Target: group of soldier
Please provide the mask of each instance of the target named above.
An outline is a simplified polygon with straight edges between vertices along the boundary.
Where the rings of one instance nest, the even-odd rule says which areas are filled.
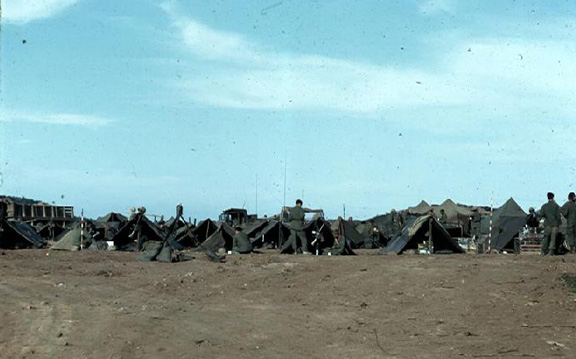
[[[542,242],[541,255],[554,255],[560,226],[562,222],[562,216],[564,216],[567,223],[565,237],[566,237],[565,244],[570,253],[576,253],[576,193],[570,192],[567,200],[561,208],[554,199],[554,193],[548,192],[547,196],[548,200],[541,208],[539,215],[532,208],[526,222],[533,225],[537,223],[540,219],[544,219],[544,238]]]
[[[538,227],[542,219],[544,223],[544,237],[542,241],[541,255],[554,255],[560,226],[562,222],[562,215],[566,218],[567,223],[565,235],[566,239],[565,244],[570,253],[576,253],[576,195],[573,191],[568,195],[568,199],[564,205],[560,206],[556,203],[553,192],[548,192],[548,200],[537,213],[532,207],[527,218],[527,226],[532,227]],[[305,230],[305,213],[321,213],[322,210],[303,207],[303,200],[297,199],[294,207],[283,207],[282,211],[287,215],[286,219],[289,225],[290,235],[286,242],[281,247],[280,253],[294,253],[311,254],[308,246],[308,242]],[[235,226],[232,249],[228,254],[247,254],[253,251],[252,245],[247,235],[240,226]],[[481,216],[477,208],[473,208],[470,220],[472,236],[479,237]],[[402,229],[404,222],[402,215],[394,210],[391,210],[391,222],[398,230]],[[428,214],[444,225],[448,224],[448,216],[442,208],[438,218],[432,209]],[[145,209],[143,208],[132,214],[131,219],[144,214]],[[177,219],[182,215],[182,208],[180,204],[177,209]],[[168,238],[173,239],[175,228],[170,228]],[[374,227],[374,235],[379,235],[378,228]],[[161,248],[157,248],[160,253]]]

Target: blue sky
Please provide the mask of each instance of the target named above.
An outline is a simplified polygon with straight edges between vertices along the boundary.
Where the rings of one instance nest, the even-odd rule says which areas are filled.
[[[188,1],[6,0],[2,2],[0,124],[1,192],[75,206],[93,217],[110,211],[125,212],[132,206],[146,205],[150,213],[172,214],[178,201],[183,203],[186,216],[197,218],[215,217],[226,207],[244,207],[261,215],[277,213],[284,203],[284,171],[286,167],[287,205],[301,197],[309,207],[323,207],[329,218],[341,215],[344,203],[348,214],[360,219],[417,204],[422,199],[438,204],[448,197],[463,203],[498,206],[511,196],[526,208],[544,203],[546,191],[556,191],[559,203],[575,187],[576,171],[576,7],[573,2],[416,0],[392,1]]]

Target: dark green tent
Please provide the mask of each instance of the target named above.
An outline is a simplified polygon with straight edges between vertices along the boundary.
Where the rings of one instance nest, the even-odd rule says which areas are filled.
[[[272,243],[277,247],[281,247],[283,243],[287,240],[290,234],[290,229],[284,224],[280,221],[276,220],[272,220],[267,223],[267,225],[259,231],[249,237],[253,238],[252,243],[252,247],[262,247],[266,243]]]
[[[192,234],[196,237],[197,243],[202,243],[210,237],[219,227],[218,225],[214,223],[211,219],[207,219],[202,221],[192,230]],[[185,245],[184,242],[180,244]]]
[[[513,198],[510,198],[499,208],[494,211],[492,218],[492,235],[491,248],[496,250],[513,249],[514,245],[513,241],[514,237],[518,236],[520,230],[526,223],[526,214],[519,205],[515,202]],[[489,217],[484,220],[485,222],[489,222]]]
[[[233,237],[235,234],[234,229],[227,224],[222,222],[218,228],[196,249],[206,251],[211,251],[215,252],[222,248],[226,249],[228,251],[232,249],[233,241]]]
[[[137,240],[135,233],[133,234],[136,223],[136,218],[123,225],[112,239],[117,250],[126,250],[131,251],[136,249],[135,241]],[[141,219],[140,221],[142,242],[151,241],[164,241],[165,235],[161,230],[144,215],[141,215]]]
[[[352,222],[344,220],[344,219],[340,217],[335,221],[333,222],[331,227],[332,229],[337,228],[335,232],[335,237],[337,237],[339,242],[344,238],[349,241],[352,248],[359,248],[363,247],[366,237],[359,233],[356,229]]]
[[[463,253],[464,251],[437,220],[428,216],[423,216],[416,218],[409,218],[406,222],[401,232],[392,239],[389,243],[386,250],[389,252],[393,252],[400,254],[406,250],[411,249],[418,249],[418,245],[429,240],[429,235],[432,234],[433,253]]]
[[[109,213],[96,219],[96,222],[117,222],[124,223],[128,221],[128,218],[121,214],[119,213],[111,212]]]
[[[5,219],[0,222],[0,248],[9,249],[36,248],[41,248],[45,247],[46,243],[34,229],[26,223],[11,221]]]

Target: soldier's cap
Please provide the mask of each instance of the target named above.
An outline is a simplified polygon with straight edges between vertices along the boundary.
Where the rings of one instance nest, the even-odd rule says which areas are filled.
[[[532,207],[530,207],[529,210],[529,212],[532,212],[536,210]]]
[[[238,226],[236,226],[233,228],[237,231],[242,231],[242,227]]]

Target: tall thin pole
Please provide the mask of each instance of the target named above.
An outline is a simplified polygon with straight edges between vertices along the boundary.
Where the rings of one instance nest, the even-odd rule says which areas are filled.
[[[85,235],[84,232],[85,228],[84,215],[83,208],[81,211],[81,229],[80,244],[80,248],[81,250],[84,249],[84,239]]]
[[[488,253],[492,252],[491,251],[492,234],[493,228],[493,207],[494,193],[492,190],[491,197],[490,213],[489,230],[488,250]]]

